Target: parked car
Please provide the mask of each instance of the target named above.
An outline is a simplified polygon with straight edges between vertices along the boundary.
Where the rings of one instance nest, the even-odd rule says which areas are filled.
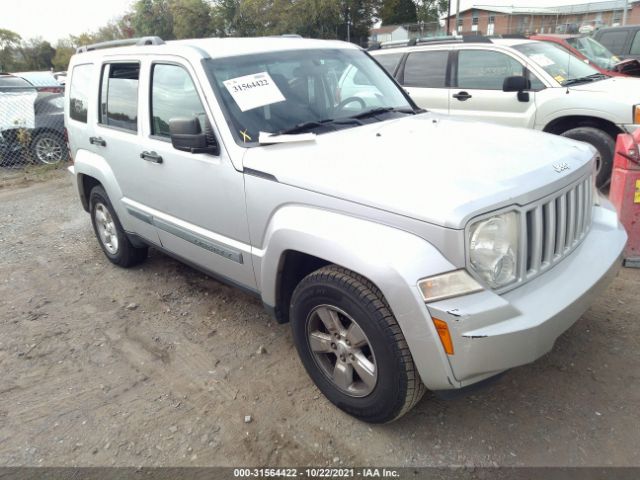
[[[71,169],[83,207],[89,212],[98,242],[109,262],[126,268],[144,260],[150,245],[257,296],[279,323],[290,322],[296,347],[306,371],[329,400],[348,413],[368,422],[388,422],[411,410],[426,389],[451,390],[475,384],[509,368],[534,361],[551,349],[557,337],[577,320],[618,269],[626,236],[611,205],[592,188],[596,151],[587,144],[539,132],[447,118],[421,109],[368,54],[351,43],[278,37],[186,40],[165,43],[158,37],[84,47],[71,58],[64,114],[74,163]],[[360,88],[341,96],[333,87],[345,72]]]
[[[594,33],[593,38],[603,45],[615,55],[623,59],[630,58],[640,60],[640,25],[623,26],[603,28]]]
[[[26,148],[35,162],[46,164],[56,164],[68,159],[68,151],[64,137],[64,95],[39,92],[33,105],[35,122],[33,128],[20,128],[0,129],[0,165],[6,166],[23,163],[22,154]]]
[[[31,84],[40,93],[57,93],[61,94],[64,93],[64,85],[59,82],[51,71],[33,71],[31,72],[19,72],[13,73],[13,75],[22,78]]]
[[[566,51],[551,44],[520,38],[505,39],[486,39],[481,42],[468,42],[453,40],[371,51],[375,58],[383,61],[386,55],[403,54],[393,73],[419,106],[439,113],[514,126],[530,128],[560,135],[589,143],[598,150],[597,185],[601,188],[610,180],[616,135],[624,131],[633,131],[640,126],[640,80],[633,78],[613,77],[603,74]]]
[[[546,34],[544,35],[535,35],[530,37],[531,40],[544,41],[552,43],[563,48],[575,56],[581,59],[602,73],[605,73],[612,76],[629,76],[640,77],[640,61],[633,59],[622,60],[597,41],[590,37],[581,35],[554,35]]]
[[[11,74],[7,73],[0,72],[0,93],[17,92],[32,92],[36,89],[28,82],[22,78]]]

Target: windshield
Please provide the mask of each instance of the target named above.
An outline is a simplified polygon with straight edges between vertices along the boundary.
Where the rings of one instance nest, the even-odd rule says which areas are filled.
[[[585,79],[590,82],[594,79],[588,79],[589,76],[599,74],[599,72],[562,48],[549,43],[539,42],[518,44],[513,47],[527,56],[530,60],[538,65],[554,78],[559,83],[563,86],[574,83],[579,79]]]
[[[307,49],[301,50],[273,52],[234,57],[206,60],[206,64],[220,102],[225,110],[226,117],[238,143],[244,146],[255,146],[260,132],[283,133],[293,129],[299,134],[300,126],[318,127],[314,133],[324,133],[341,128],[347,128],[401,114],[397,110],[413,111],[413,107],[400,89],[380,67],[364,51],[347,49]]]
[[[612,69],[616,64],[620,62],[620,59],[611,52],[603,45],[597,41],[589,37],[576,37],[574,38],[569,38],[566,40],[571,46],[579,51],[599,67],[608,70]]]

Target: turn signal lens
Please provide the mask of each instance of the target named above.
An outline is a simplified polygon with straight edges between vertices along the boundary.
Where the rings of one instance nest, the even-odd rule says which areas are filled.
[[[433,318],[433,322],[435,326],[445,351],[449,355],[453,355],[454,353],[453,345],[451,336],[446,322],[436,318]]]
[[[633,107],[634,117],[634,124],[640,124],[640,105],[636,105]]]

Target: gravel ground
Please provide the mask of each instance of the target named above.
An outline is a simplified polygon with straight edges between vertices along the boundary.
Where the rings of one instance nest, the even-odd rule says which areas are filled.
[[[531,365],[511,370],[490,386],[466,396],[445,400],[427,394],[412,412],[393,424],[371,427],[344,414],[332,406],[311,383],[297,358],[288,326],[275,324],[263,311],[259,301],[211,279],[155,251],[144,265],[130,270],[118,269],[106,260],[93,236],[88,215],[83,211],[65,172],[60,172],[45,182],[0,187],[0,465],[148,466],[217,465],[377,465],[400,466],[436,465],[517,466],[565,465],[640,466],[638,410],[640,403],[640,271],[625,269],[582,319],[559,339],[553,352]]]

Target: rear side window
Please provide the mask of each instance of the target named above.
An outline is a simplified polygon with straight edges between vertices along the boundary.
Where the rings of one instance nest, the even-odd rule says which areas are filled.
[[[393,75],[397,65],[402,56],[402,53],[397,53],[393,54],[378,55],[374,57],[382,66],[386,70]]]
[[[418,52],[410,53],[407,58],[404,69],[404,78],[403,85],[408,86],[430,88],[444,88],[446,85],[446,76],[447,64],[449,55],[449,51],[430,51],[428,52]]]
[[[524,75],[525,71],[521,63],[509,56],[500,52],[485,50],[463,50],[459,52],[458,61],[458,80],[457,84],[458,88],[469,89],[502,90],[504,79],[511,76],[519,76]]]
[[[100,96],[100,123],[110,126],[136,132],[138,115],[138,88],[140,67],[138,63],[114,63],[103,66]]]
[[[69,111],[70,118],[85,123],[87,122],[88,104],[88,98],[89,94],[92,68],[92,64],[76,65],[72,71],[70,90],[69,97],[70,98]]]
[[[177,65],[161,64],[153,65],[151,99],[151,131],[152,135],[169,138],[169,120],[176,118],[191,118],[195,117],[199,120],[202,131],[205,131],[205,122],[206,116],[204,108],[191,77],[185,69]]]
[[[624,54],[623,50],[627,39],[628,33],[627,31],[614,31],[610,32],[604,32],[598,40],[613,53],[616,54]]]

